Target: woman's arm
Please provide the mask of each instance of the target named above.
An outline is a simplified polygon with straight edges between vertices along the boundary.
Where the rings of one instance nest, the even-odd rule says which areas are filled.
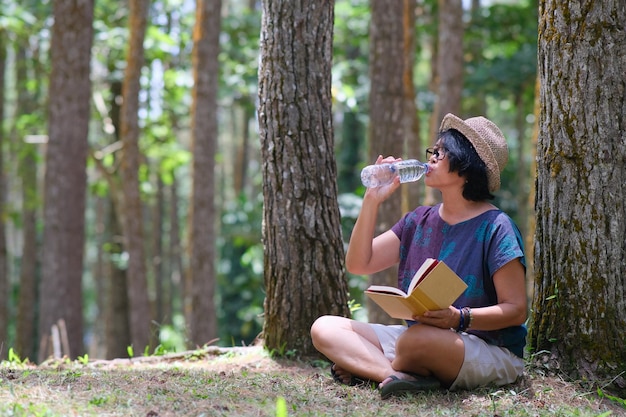
[[[527,302],[524,267],[518,258],[507,263],[496,272],[493,278],[498,300],[498,304],[491,306],[476,308],[471,308],[472,320],[470,329],[489,331],[523,324],[527,317]],[[426,312],[423,317],[415,318],[422,323],[443,328],[458,328],[460,321],[460,313],[456,307],[450,305],[448,309]]]
[[[346,267],[349,272],[363,275],[378,272],[393,265],[399,261],[399,249],[400,241],[393,231],[387,231],[376,237],[374,236],[379,206],[384,201],[401,185],[397,176],[391,184],[375,188],[368,188],[365,193],[360,213],[353,229],[346,255]],[[392,162],[398,159],[390,157],[383,159],[379,156],[375,163]]]
[[[506,264],[495,272],[493,279],[498,299],[498,304],[493,306],[472,309],[472,313],[473,319],[471,328],[482,330],[496,330],[512,326],[521,325],[526,321],[527,315],[527,300],[525,278],[525,270],[519,259],[515,259]]]

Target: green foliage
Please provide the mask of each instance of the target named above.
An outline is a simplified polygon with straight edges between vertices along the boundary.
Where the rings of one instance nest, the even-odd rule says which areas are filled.
[[[220,49],[219,60],[221,73],[220,82],[220,99],[226,103],[235,102],[244,108],[253,109],[256,98],[258,79],[258,63],[259,45],[258,38],[261,28],[261,10],[254,10],[244,7],[236,13],[229,14],[222,21],[222,32],[220,42]]]
[[[626,399],[614,396],[604,392],[601,388],[597,388],[597,392],[600,398],[606,398],[620,405],[625,408],[626,408]]]
[[[536,53],[537,49],[537,9],[535,4],[510,5],[496,4],[482,10],[467,30],[465,39],[469,43],[478,40],[482,46],[481,50],[482,56],[476,57],[466,63],[466,87],[469,95],[480,93],[486,93],[495,97],[505,98],[518,91],[530,88],[531,96],[533,95],[537,63]]]
[[[20,357],[15,351],[12,347],[10,347],[8,353],[8,358],[6,362],[6,364],[11,365],[25,365],[29,362],[28,358],[22,359]],[[2,362],[5,363],[5,361]]]
[[[250,344],[262,329],[262,321],[261,317],[265,295],[263,289],[263,252],[261,236],[262,206],[258,200],[248,201],[243,195],[235,201],[227,203],[222,214],[222,223],[221,237],[218,241],[219,258],[218,269],[218,314],[220,343],[224,345],[242,344]]]

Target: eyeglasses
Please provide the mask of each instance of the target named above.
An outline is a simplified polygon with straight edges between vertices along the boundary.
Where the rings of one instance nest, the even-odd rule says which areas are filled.
[[[445,157],[446,153],[446,152],[445,148],[427,148],[426,151],[426,158],[427,160],[431,158],[431,156],[434,156],[437,160],[441,160]]]

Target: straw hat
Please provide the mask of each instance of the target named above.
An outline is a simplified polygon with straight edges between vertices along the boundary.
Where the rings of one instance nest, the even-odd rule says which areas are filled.
[[[472,144],[480,157],[487,167],[488,183],[489,191],[494,192],[500,188],[500,174],[503,170],[508,160],[508,149],[506,141],[500,129],[491,121],[481,116],[463,120],[454,115],[449,113],[443,118],[440,129],[442,131],[450,129],[454,129],[462,133]]]

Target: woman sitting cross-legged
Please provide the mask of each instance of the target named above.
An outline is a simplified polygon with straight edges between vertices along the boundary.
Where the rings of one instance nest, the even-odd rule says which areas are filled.
[[[442,204],[418,207],[404,216],[388,231],[374,237],[379,205],[400,187],[399,177],[390,185],[367,189],[346,255],[346,268],[354,274],[373,274],[398,263],[398,286],[405,291],[414,274],[428,257],[443,261],[462,278],[469,287],[449,308],[427,312],[404,325],[371,324],[334,316],[324,316],[317,319],[310,330],[314,347],[333,362],[332,373],[336,380],[349,384],[358,379],[378,382],[383,399],[401,392],[440,389],[470,389],[491,384],[503,385],[515,382],[524,370],[523,351],[525,346],[527,306],[525,287],[525,262],[521,234],[511,218],[489,202],[500,186],[500,175],[508,159],[507,144],[499,128],[483,116],[464,120],[450,114],[443,119],[437,143],[429,152],[429,169],[425,177],[425,184],[441,192]],[[393,162],[399,159],[378,157],[377,163]]]

